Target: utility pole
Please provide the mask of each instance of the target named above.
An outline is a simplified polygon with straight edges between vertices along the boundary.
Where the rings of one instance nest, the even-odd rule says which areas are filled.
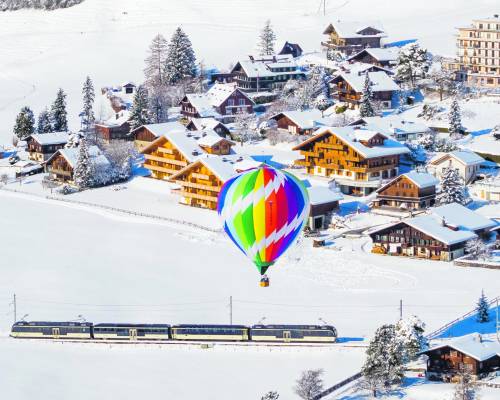
[[[17,322],[17,309],[16,298],[16,294],[13,295],[13,300],[14,316],[14,323]]]
[[[326,0],[323,0],[323,15],[326,16]]]
[[[230,317],[230,325],[234,324],[233,323],[233,300],[231,295],[229,301]]]
[[[496,329],[497,341],[500,342],[500,330],[499,311],[499,297],[497,297],[496,302]]]
[[[403,318],[403,301],[401,298],[400,303],[399,309],[400,311],[400,320],[404,319]]]

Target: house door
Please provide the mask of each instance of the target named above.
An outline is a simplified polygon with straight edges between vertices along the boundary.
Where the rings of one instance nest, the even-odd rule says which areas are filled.
[[[60,335],[60,328],[52,328],[52,333],[53,337],[58,338]]]
[[[289,132],[293,134],[296,134],[297,132],[297,127],[293,125],[289,125]]]
[[[319,230],[323,229],[324,225],[324,217],[322,216],[316,216],[315,218],[314,216],[313,229],[315,230]]]
[[[130,340],[137,340],[137,329],[130,329],[129,332]]]
[[[283,334],[283,338],[284,342],[290,342],[291,340],[291,332],[289,331],[284,331]]]

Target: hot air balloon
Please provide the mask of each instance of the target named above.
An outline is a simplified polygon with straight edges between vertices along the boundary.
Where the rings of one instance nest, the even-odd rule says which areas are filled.
[[[307,192],[302,183],[292,174],[272,168],[267,165],[240,173],[228,180],[223,186],[218,198],[218,212],[224,224],[224,229],[229,237],[234,243],[255,265],[262,276],[261,286],[269,286],[269,280],[265,274],[268,269],[295,241],[298,235],[303,229],[309,214],[309,200]]]

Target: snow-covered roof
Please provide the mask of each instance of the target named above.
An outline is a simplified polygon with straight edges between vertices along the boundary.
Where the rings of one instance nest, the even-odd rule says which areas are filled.
[[[152,133],[157,138],[161,136],[167,132],[179,131],[184,132],[186,131],[186,127],[180,123],[176,121],[172,122],[153,124],[149,124],[139,127],[132,131],[132,133],[144,127]]]
[[[192,122],[196,129],[196,130],[213,129],[217,127],[219,125],[223,125],[222,123],[214,118],[192,118],[190,122]]]
[[[317,120],[322,118],[322,112],[316,109],[310,109],[302,111],[298,110],[290,111],[285,111],[275,115],[270,118],[273,119],[280,115],[283,115],[293,121],[296,125],[302,129],[311,129],[317,126],[316,121]]]
[[[386,72],[382,71],[377,71],[375,72],[368,72],[368,75],[371,82],[372,86],[371,85],[372,92],[391,91],[399,91],[400,87],[396,83]],[[333,79],[334,81],[340,78],[344,79],[355,91],[359,93],[363,92],[366,77],[366,73],[340,73],[337,77]]]
[[[350,60],[355,58],[362,53],[366,53],[370,55],[377,60],[381,62],[388,61],[393,61],[397,60],[399,53],[399,49],[394,47],[389,48],[366,48],[355,54],[349,57],[347,60]]]
[[[383,117],[378,116],[370,117],[363,117],[349,125],[358,125],[364,122],[366,129],[377,130],[386,134],[395,135],[403,133],[408,134],[426,133],[430,132],[430,128],[426,125],[422,123],[413,121],[408,121],[398,115],[391,115]]]
[[[186,94],[186,97],[190,104],[195,108],[197,112],[202,118],[210,117],[218,118],[222,116],[214,109],[210,96],[208,96],[206,92],[201,94]]]
[[[436,350],[448,347],[461,352],[478,361],[482,362],[496,356],[500,356],[500,344],[498,341],[483,337],[477,333],[467,335],[448,341],[446,341],[430,348],[421,354],[427,354]]]
[[[245,96],[252,102],[253,102],[246,94],[238,89],[236,83],[220,83],[216,82],[208,91],[206,94],[208,96],[210,104],[215,107],[219,107],[224,101],[236,91],[239,91],[241,95]]]
[[[330,33],[331,29],[333,28],[341,38],[361,38],[378,37],[382,38],[386,36],[383,26],[380,21],[362,22],[340,21],[336,21],[331,23],[324,31],[325,34]],[[368,28],[372,28],[380,32],[372,35],[364,35],[360,33]]]
[[[358,138],[372,137],[379,132],[368,131],[362,128],[345,126],[347,127],[324,127],[316,131],[316,135],[293,148],[293,150],[299,150],[305,145],[317,140],[323,136],[332,134],[336,136],[351,147],[365,158],[370,158],[406,154],[410,152],[408,148],[395,140],[386,138],[383,143],[383,145],[369,147],[358,140],[366,140]]]
[[[298,65],[291,54],[285,55],[277,55],[265,57],[253,57],[247,60],[239,60],[236,66],[239,64],[249,78],[256,78],[271,77],[280,75],[295,74],[297,73]],[[272,71],[277,68],[286,68],[291,70],[289,71]]]
[[[448,245],[451,245],[464,242],[477,237],[477,236],[474,232],[467,230],[453,230],[448,227],[444,226],[441,219],[435,215],[426,215],[407,219],[406,218],[403,222],[412,227]]]
[[[485,160],[475,153],[471,151],[467,150],[458,150],[448,153],[441,153],[437,155],[431,160],[431,164],[438,165],[447,160],[451,157],[458,161],[467,166],[471,166],[481,164]]]
[[[315,205],[325,204],[339,201],[343,199],[343,195],[339,192],[331,190],[328,186],[313,186],[307,188],[309,196],[310,204]]]
[[[41,145],[49,145],[64,144],[68,142],[69,136],[69,132],[52,132],[54,133],[36,134],[31,135],[31,138],[37,142]]]
[[[341,73],[361,74],[365,75],[366,71],[377,72],[385,72],[389,75],[394,75],[393,71],[387,68],[381,67],[381,66],[369,63],[357,62],[353,63],[345,62],[339,65],[338,72],[334,73],[334,77]]]
[[[254,160],[248,156],[235,154],[227,155],[222,156],[214,155],[208,155],[198,158],[197,163],[201,163],[207,167],[218,178],[223,182],[226,181],[236,174],[252,168],[258,168],[262,163]],[[174,180],[196,165],[194,163],[185,167],[170,178]]]
[[[179,152],[190,162],[192,162],[196,160],[205,153],[196,140],[200,137],[193,137],[190,132],[172,131],[163,135],[168,141],[172,143]]]
[[[200,132],[201,136],[197,141],[197,142],[200,146],[204,146],[211,147],[220,142],[227,139],[224,138],[218,135],[214,130],[210,129],[206,129],[202,131],[197,131],[195,132]]]
[[[445,205],[433,209],[431,213],[440,218],[444,218],[447,225],[455,226],[460,229],[464,229],[472,231],[489,228],[496,226],[495,222],[457,203],[453,203]]]
[[[414,184],[420,188],[425,188],[435,186],[439,184],[439,180],[431,174],[427,173],[412,171],[410,172],[402,175],[404,176],[411,180]]]
[[[88,147],[88,151],[89,155],[93,162],[95,166],[102,167],[109,166],[110,162],[102,152],[97,146],[93,145]],[[48,160],[47,159],[47,163],[58,154],[62,155],[73,169],[77,163],[79,152],[79,148],[77,147],[75,148],[69,148],[61,149]]]
[[[110,127],[117,126],[121,126],[127,122],[128,122],[130,116],[130,112],[127,110],[121,110],[120,112],[116,113],[111,117],[106,120],[96,124],[96,125],[100,125]]]

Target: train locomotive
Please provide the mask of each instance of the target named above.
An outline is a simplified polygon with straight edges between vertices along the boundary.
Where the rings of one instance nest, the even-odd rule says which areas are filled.
[[[111,341],[178,341],[237,342],[271,342],[290,343],[294,342],[311,343],[334,343],[338,336],[335,327],[328,325],[256,325],[250,326],[240,325],[180,324],[182,325],[153,324],[101,323],[95,324],[88,322],[69,322],[19,321],[12,326],[11,337],[16,338]]]

